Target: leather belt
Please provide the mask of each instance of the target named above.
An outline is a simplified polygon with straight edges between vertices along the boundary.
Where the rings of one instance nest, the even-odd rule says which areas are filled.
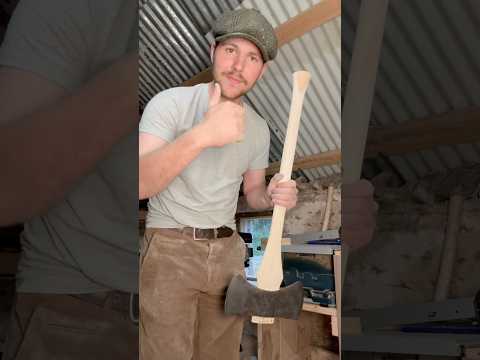
[[[217,228],[209,228],[205,229],[189,227],[186,227],[182,229],[178,229],[184,234],[187,234],[192,236],[194,240],[211,239],[220,238],[224,238],[232,236],[234,232],[232,229],[226,226],[224,226]]]
[[[132,322],[138,323],[139,306],[138,299],[138,294],[130,293],[117,290],[108,291],[95,293],[77,294],[70,295],[83,301],[84,301],[98,305],[98,306],[114,310],[128,315]]]

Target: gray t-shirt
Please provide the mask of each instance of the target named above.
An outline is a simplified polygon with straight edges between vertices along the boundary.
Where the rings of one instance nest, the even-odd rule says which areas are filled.
[[[267,124],[252,108],[245,104],[246,133],[242,142],[229,144],[219,148],[209,148],[201,152],[180,175],[175,178],[167,188],[149,199],[149,209],[145,226],[169,228],[188,226],[204,228],[218,227],[225,225],[235,229],[234,217],[243,174],[249,169],[265,169],[268,165],[270,135]],[[178,137],[202,121],[208,107],[208,84],[201,84],[191,87],[177,87],[162,92],[154,97],[147,105],[142,116],[139,130],[159,137],[169,142],[173,141]]]
[[[22,292],[67,293],[83,293],[115,289],[133,292],[138,292],[138,133],[133,133],[114,146],[91,174],[79,180],[77,186],[67,194],[66,198],[42,216],[38,216],[25,223],[22,239],[22,252],[17,275],[17,291]],[[137,2],[130,0],[21,0],[15,11],[0,50],[0,64],[35,73],[65,88],[68,92],[72,92],[124,54],[137,48],[138,15]]]

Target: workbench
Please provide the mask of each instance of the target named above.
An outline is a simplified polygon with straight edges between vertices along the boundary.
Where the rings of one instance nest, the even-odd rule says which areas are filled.
[[[305,302],[302,311],[298,320],[293,320],[277,318],[272,325],[259,324],[257,329],[258,345],[258,360],[265,360],[277,359],[281,360],[320,359],[324,360],[333,359],[338,359],[338,335],[340,331],[340,320],[339,313],[336,307],[326,307],[311,303]],[[340,246],[330,245],[304,245],[294,244],[292,245],[282,245],[282,253],[306,254],[331,256],[336,290],[336,303],[339,304],[341,284],[341,253]],[[330,351],[326,349],[335,349],[335,351]]]
[[[471,297],[457,298],[427,303],[407,304],[398,304],[383,308],[375,308],[359,310],[344,315],[344,331],[342,335],[342,349],[345,353],[344,360],[355,359],[362,353],[362,358],[368,359],[384,353],[395,354],[406,354],[426,357],[439,356],[446,358],[472,360],[480,360],[480,334],[476,326],[479,308],[478,295]]]
[[[358,352],[379,354],[383,353],[406,354],[421,356],[434,356],[449,357],[457,359],[461,358],[467,360],[480,359],[480,335],[476,334],[440,334],[418,333],[408,333],[390,330],[380,330],[356,334],[343,334],[342,350],[346,351],[344,359],[345,360],[358,358]],[[355,352],[350,357],[349,352]]]

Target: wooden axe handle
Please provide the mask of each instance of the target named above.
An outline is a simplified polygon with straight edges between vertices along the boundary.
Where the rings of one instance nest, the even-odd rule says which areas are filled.
[[[286,208],[276,205],[274,207],[269,237],[259,270],[257,273],[257,287],[264,290],[274,291],[278,290],[283,279],[283,274],[281,254],[281,244]],[[280,174],[284,175],[281,182],[290,180],[294,159],[297,139],[304,97],[307,88],[310,80],[310,74],[306,71],[298,71],[293,74],[293,87],[291,104],[286,137],[284,145],[280,169]],[[251,322],[258,323],[273,323],[273,318],[266,318],[254,316]]]

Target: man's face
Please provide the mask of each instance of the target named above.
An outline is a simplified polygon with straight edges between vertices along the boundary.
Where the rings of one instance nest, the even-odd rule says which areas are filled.
[[[242,38],[230,38],[216,45],[213,55],[213,79],[220,84],[222,91],[222,96],[230,100],[236,100],[250,90],[263,73],[264,69],[264,65],[261,53],[254,43]]]

